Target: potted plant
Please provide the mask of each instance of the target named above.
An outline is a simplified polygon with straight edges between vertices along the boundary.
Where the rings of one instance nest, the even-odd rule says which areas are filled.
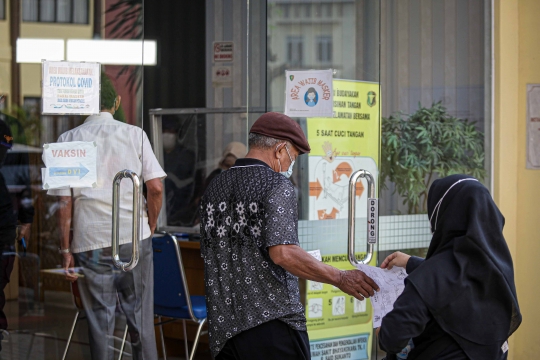
[[[399,112],[387,118],[382,118],[381,181],[382,185],[388,179],[395,184],[397,193],[403,198],[403,204],[407,205],[409,214],[427,213],[427,196],[429,187],[436,178],[459,173],[472,175],[480,180],[484,179],[486,173],[484,167],[484,134],[477,129],[474,122],[449,115],[445,107],[439,102],[434,104],[430,108],[422,107],[419,103],[419,108],[415,113],[408,115]]]

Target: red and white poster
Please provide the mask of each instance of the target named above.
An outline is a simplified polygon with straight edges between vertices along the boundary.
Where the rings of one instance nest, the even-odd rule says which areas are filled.
[[[233,62],[233,57],[234,43],[230,41],[215,41],[213,44],[214,62]]]

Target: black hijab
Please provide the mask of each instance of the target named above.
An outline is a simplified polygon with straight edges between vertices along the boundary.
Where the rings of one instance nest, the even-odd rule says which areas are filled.
[[[504,218],[495,204],[488,190],[477,180],[463,175],[452,175],[434,182],[429,190],[428,199],[428,215],[430,219],[433,236],[425,261],[407,279],[414,286],[443,330],[452,336],[467,354],[471,358],[483,358],[483,348],[504,342],[520,326],[521,318],[516,293],[512,259],[502,232],[504,224]]]

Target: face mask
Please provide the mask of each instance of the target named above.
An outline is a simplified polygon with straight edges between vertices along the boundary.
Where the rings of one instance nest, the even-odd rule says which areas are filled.
[[[280,172],[278,172],[287,178],[291,178],[289,177],[291,176],[293,171],[293,167],[295,162],[292,158],[288,150],[286,145],[285,144],[285,148],[289,157],[291,161],[291,163],[287,171],[281,171],[281,165],[279,159],[278,160],[278,161],[280,168]]]
[[[165,150],[168,151],[173,149],[175,147],[176,143],[177,135],[172,133],[165,133],[162,135],[164,151]]]

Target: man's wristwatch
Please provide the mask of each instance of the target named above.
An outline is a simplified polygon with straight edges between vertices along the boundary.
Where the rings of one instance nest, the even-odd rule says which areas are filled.
[[[70,253],[70,249],[69,248],[65,249],[58,248],[58,253],[61,254],[66,254]]]

